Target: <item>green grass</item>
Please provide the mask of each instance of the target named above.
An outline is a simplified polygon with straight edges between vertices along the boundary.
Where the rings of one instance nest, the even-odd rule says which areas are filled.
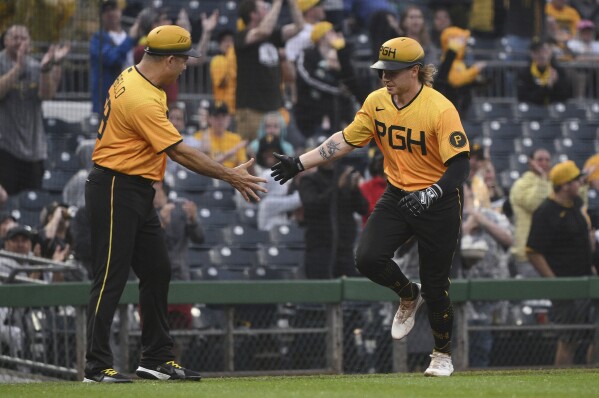
[[[137,381],[126,385],[86,384],[79,382],[53,382],[22,384],[0,384],[0,398],[23,397],[97,398],[209,397],[278,398],[282,397],[315,398],[388,397],[401,398],[440,397],[444,398],[483,397],[545,398],[554,397],[599,398],[599,369],[572,369],[565,370],[488,371],[455,373],[451,378],[426,378],[419,374],[312,376],[280,377],[214,378],[207,378],[199,382],[173,382]]]

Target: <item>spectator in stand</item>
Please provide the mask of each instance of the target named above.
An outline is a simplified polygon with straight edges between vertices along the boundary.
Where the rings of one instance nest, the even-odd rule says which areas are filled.
[[[488,160],[483,167],[483,179],[489,193],[490,205],[491,209],[501,212],[505,202],[507,198],[505,193],[502,187],[497,178],[496,170],[494,165],[491,160]]]
[[[425,64],[432,63],[437,63],[438,55],[435,54],[429,35],[429,29],[424,19],[424,14],[421,8],[414,5],[410,5],[404,9],[400,17],[400,27],[406,37],[409,37],[419,42],[419,43],[423,48],[425,52]]]
[[[588,63],[590,67],[585,69],[577,68],[573,71],[574,97],[579,98],[583,98],[587,96],[586,91],[592,80],[592,75],[595,70],[597,61],[599,61],[599,41],[596,40],[595,25],[591,20],[581,20],[578,25],[578,34],[576,38],[568,41],[567,46],[573,57],[574,61],[578,61]]]
[[[234,32],[226,30],[219,33],[217,39],[218,43],[219,53],[213,57],[210,63],[210,76],[212,83],[213,99],[217,102],[223,102],[227,104],[231,115],[235,115],[236,109],[236,96],[235,96],[237,84],[237,64],[234,46]]]
[[[591,20],[581,20],[578,25],[578,33],[577,38],[568,41],[568,47],[574,55],[576,61],[595,61],[599,60],[599,41],[596,40],[595,25]]]
[[[297,34],[288,40],[285,45],[285,51],[287,59],[294,64],[300,55],[306,48],[310,47],[314,44],[311,39],[311,35],[314,25],[322,21],[324,21],[326,16],[322,0],[297,0],[298,6],[303,15],[304,22],[303,29]]]
[[[70,231],[71,218],[75,217],[77,209],[69,206],[63,203],[53,202],[43,208],[40,214],[41,226],[38,232],[38,237],[40,244],[40,256],[51,259],[56,251],[64,251],[64,256],[61,261],[64,261],[70,253],[69,249],[72,242],[72,237]]]
[[[529,233],[533,213],[548,195],[551,191],[551,184],[548,178],[548,175],[551,168],[551,154],[545,148],[539,148],[531,152],[528,162],[529,168],[519,179],[515,181],[510,191],[509,199],[513,210],[515,230],[515,239],[512,249],[515,265],[515,273],[523,277],[538,277],[539,274],[529,261],[525,251],[526,243]]]
[[[289,89],[291,100],[294,105],[297,101],[296,74],[295,68],[295,64],[301,53],[307,48],[311,47],[313,43],[311,39],[311,35],[314,25],[325,20],[325,11],[321,0],[298,0],[298,6],[303,15],[304,21],[304,27],[300,32],[288,40],[285,45],[285,60],[283,65],[285,66],[284,80]]]
[[[577,32],[577,26],[581,19],[580,15],[576,9],[568,5],[568,0],[551,0],[546,3],[545,10],[546,16],[554,18],[558,27],[557,41],[564,47],[567,42],[575,37]]]
[[[270,9],[267,3],[262,0],[243,0],[238,7],[238,11],[243,27],[236,35],[234,44],[237,59],[236,121],[237,131],[245,140],[253,140],[255,136],[264,113],[279,110],[283,105],[283,101],[281,89],[281,60],[277,48],[282,47],[286,41],[301,31],[304,24],[303,18],[295,0],[287,0],[293,22],[280,28],[275,28],[282,6],[283,0],[274,0]]]
[[[347,47],[342,34],[335,32],[331,23],[325,21],[315,25],[311,34],[311,38],[315,46],[303,51],[297,61],[297,91],[298,97],[294,111],[296,123],[302,135],[306,138],[323,134],[326,135],[339,129],[341,125],[351,119],[353,113],[352,100],[343,89],[342,83],[347,82],[354,94],[360,95],[354,78],[355,74],[351,61],[351,49]]]
[[[102,115],[108,90],[124,68],[134,64],[133,57],[131,51],[137,43],[139,36],[139,19],[132,25],[128,34],[123,30],[121,20],[121,11],[117,1],[103,0],[101,4],[101,29],[92,36],[89,47],[90,55],[90,76],[92,112]]]
[[[4,205],[8,200],[9,196],[8,194],[2,185],[0,185],[0,209],[2,209]]]
[[[517,96],[519,101],[540,105],[547,105],[556,102],[566,101],[571,95],[571,89],[565,71],[552,60],[552,52],[550,46],[546,41],[539,40],[532,43],[530,50],[531,59],[527,67],[521,71],[518,77],[517,88]]]
[[[153,28],[160,26],[173,24],[167,9],[158,9],[151,7],[147,7],[142,10],[137,18],[139,26],[138,30],[141,37],[133,50],[133,61],[135,65],[140,62],[143,56],[147,43],[147,36]],[[187,65],[195,65],[203,63],[208,59],[206,55],[209,45],[211,34],[216,26],[218,17],[218,10],[215,10],[208,19],[205,14],[201,14],[201,18],[203,31],[201,39],[196,48],[200,56],[189,60]],[[166,93],[167,97],[167,103],[176,101],[178,97],[178,80],[162,87]],[[191,24],[186,10],[182,8],[179,13],[176,24],[190,31]]]
[[[368,213],[362,216],[363,221],[363,225],[365,225],[368,218],[373,211],[377,201],[380,198],[387,187],[387,181],[384,170],[384,157],[381,151],[375,148],[371,149],[374,153],[370,157],[368,165],[368,170],[370,177],[368,180],[361,182],[359,187],[362,194],[366,199],[368,203]]]
[[[441,48],[441,35],[444,30],[449,27],[453,25],[450,13],[448,9],[443,7],[441,7],[434,10],[433,15],[433,23],[431,31],[431,42],[433,46],[440,50]]]
[[[464,189],[464,204],[461,245],[462,269],[462,277],[468,279],[486,278],[505,279],[509,277],[508,261],[509,257],[509,249],[513,242],[513,234],[512,227],[506,216],[489,208],[479,208],[475,207],[467,185]],[[500,301],[476,301],[466,303],[466,315],[469,325],[478,326],[488,326],[497,322],[505,315],[506,302]],[[493,340],[492,331],[478,331],[470,334],[469,347],[469,367],[489,367]]]
[[[271,112],[264,115],[259,128],[257,138],[250,143],[247,148],[252,157],[256,157],[256,165],[262,168],[270,169],[270,157],[273,153],[269,153],[269,149],[273,147],[280,148],[282,152],[276,152],[292,156],[294,153],[294,149],[291,143],[286,140],[287,136],[287,127],[283,118],[279,112]]]
[[[175,104],[169,104],[169,111],[168,116],[169,120],[181,135],[184,136],[186,133],[186,127],[187,129],[186,123],[185,108],[174,103]]]
[[[371,52],[371,57],[374,62],[378,59],[378,55],[381,44],[395,37],[402,36],[403,32],[400,26],[399,20],[395,12],[385,9],[376,11],[372,14],[369,21],[368,28],[370,38]]]
[[[301,208],[302,204],[298,190],[290,191],[290,184],[282,185],[275,181],[271,174],[270,167],[275,164],[278,160],[273,156],[273,152],[280,153],[285,153],[278,138],[267,143],[265,142],[261,144],[261,152],[256,156],[257,162],[265,169],[258,175],[267,180],[265,187],[269,193],[262,195],[262,200],[258,203],[257,218],[257,226],[259,230],[268,231],[278,225],[289,224],[290,220],[289,213]]]
[[[358,227],[352,213],[366,215],[368,211],[368,202],[361,192],[359,186],[362,176],[350,166],[346,166],[340,161],[331,161],[317,167],[316,171],[303,176],[299,183],[299,192],[304,211],[305,241],[305,250],[304,265],[307,279],[327,279],[345,276],[358,276],[354,261],[354,244],[356,239]]]
[[[545,21],[545,6],[546,0],[528,0],[526,1],[510,1],[505,4],[505,8],[504,29],[507,54],[507,58],[511,60],[526,60],[528,55],[529,48],[534,37],[538,38],[543,37]]]
[[[442,58],[442,62],[439,68],[439,73],[435,88],[447,97],[454,105],[461,115],[467,115],[469,109],[472,101],[472,94],[471,92],[473,87],[484,83],[484,78],[482,72],[486,66],[486,62],[479,61],[468,67],[464,59],[467,51],[467,44],[470,37],[470,31],[455,27],[449,27],[444,30],[441,36]]]
[[[0,249],[2,249],[3,248],[4,240],[8,231],[8,230],[17,225],[17,220],[15,217],[8,213],[2,213],[0,216]]]
[[[567,161],[555,165],[548,174],[553,188],[553,193],[543,201],[534,213],[526,248],[529,259],[541,276],[546,278],[563,277],[576,277],[596,275],[597,273],[591,262],[594,239],[588,217],[584,210],[583,201],[579,195],[583,175],[573,161]],[[574,362],[575,354],[579,346],[585,347],[587,351],[586,363],[590,363],[593,344],[591,344],[593,332],[589,330],[565,330],[559,332],[555,360],[555,366],[571,366]],[[553,300],[550,316],[556,324],[594,324],[591,314],[592,306],[590,299],[567,300]]]
[[[47,156],[47,145],[42,116],[42,101],[52,99],[57,91],[61,79],[62,71],[61,65],[70,49],[70,45],[50,45],[40,62],[30,55],[30,38],[27,26],[13,25],[4,33],[3,40],[4,49],[0,53],[0,184],[8,195],[14,195],[23,190],[41,188],[44,171],[44,161]]]
[[[194,136],[199,143],[199,149],[208,155],[217,162],[222,164],[226,167],[232,168],[241,165],[247,161],[246,149],[247,141],[237,134],[228,130],[231,120],[226,103],[214,103],[210,104],[208,121],[209,127],[207,130],[196,132]]]
[[[345,15],[353,17],[357,23],[359,27],[365,27],[375,12],[385,10],[393,12],[395,8],[390,4],[389,0],[343,0]]]
[[[503,0],[473,0],[470,9],[468,27],[474,40],[474,47],[478,50],[494,50],[497,44],[497,40],[503,35],[503,20],[506,2]]]
[[[91,157],[95,143],[95,139],[88,139],[80,142],[76,150],[75,154],[79,162],[80,168],[78,172],[70,178],[64,187],[62,193],[63,202],[70,206],[74,206],[81,208],[85,206],[85,184],[88,175],[93,165]]]
[[[487,150],[481,144],[474,142],[471,147],[469,163],[470,165],[470,173],[468,178],[465,183],[473,194],[473,204],[474,208],[490,208],[490,195],[484,177],[484,171],[485,165],[489,162]]]

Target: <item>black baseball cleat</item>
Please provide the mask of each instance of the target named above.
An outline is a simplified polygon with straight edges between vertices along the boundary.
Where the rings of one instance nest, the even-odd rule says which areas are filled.
[[[130,378],[120,373],[112,368],[108,368],[102,370],[97,373],[93,374],[85,374],[83,381],[85,383],[131,383],[132,381]]]
[[[174,361],[169,361],[152,368],[147,368],[140,366],[137,368],[136,373],[140,378],[155,380],[181,380],[200,381],[201,377],[199,373],[182,367]]]

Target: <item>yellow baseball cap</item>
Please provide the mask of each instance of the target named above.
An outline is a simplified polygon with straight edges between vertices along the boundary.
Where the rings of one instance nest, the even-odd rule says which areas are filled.
[[[165,25],[154,28],[147,36],[147,43],[145,49],[146,53],[154,55],[186,55],[192,57],[198,58],[199,56],[198,52],[192,47],[192,42],[190,33],[185,29],[176,25]]]
[[[299,8],[301,12],[304,12],[318,5],[321,1],[322,0],[298,0],[297,3]]]
[[[379,60],[371,66],[372,69],[385,70],[398,70],[410,67],[414,65],[419,65],[423,66],[424,62],[424,51],[421,45],[416,40],[406,37],[398,37],[389,40],[382,44],[379,51]]]
[[[550,180],[554,186],[559,186],[568,183],[577,179],[584,175],[572,160],[568,160],[557,164],[550,170],[549,176]]]
[[[589,171],[588,181],[589,180],[595,180],[599,179],[599,154],[595,154],[588,159],[587,160],[584,165],[584,169]]]
[[[326,33],[333,29],[333,25],[330,22],[324,21],[316,23],[313,27],[313,29],[310,36],[312,42],[315,43],[319,41]]]

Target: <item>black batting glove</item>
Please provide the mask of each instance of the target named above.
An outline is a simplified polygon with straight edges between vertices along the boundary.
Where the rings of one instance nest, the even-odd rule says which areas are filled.
[[[433,184],[425,189],[413,192],[411,192],[402,198],[398,203],[402,211],[406,214],[416,217],[426,210],[435,202],[442,197],[443,193],[442,189],[437,184]]]
[[[304,167],[299,158],[300,157],[292,157],[276,153],[272,154],[280,161],[271,167],[272,172],[271,175],[275,181],[280,181],[281,186],[289,180],[299,173],[304,170]]]

